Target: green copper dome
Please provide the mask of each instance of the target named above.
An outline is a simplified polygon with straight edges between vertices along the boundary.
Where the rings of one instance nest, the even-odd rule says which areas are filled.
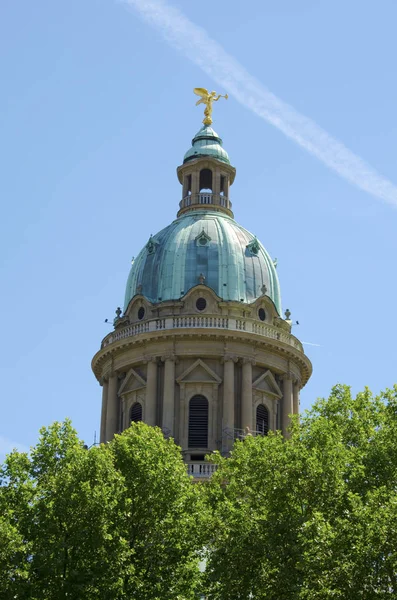
[[[197,158],[204,157],[208,157],[215,158],[227,164],[230,164],[229,156],[223,148],[223,144],[222,140],[212,128],[204,125],[195,136],[192,141],[192,146],[186,153],[184,157],[184,163]]]
[[[205,278],[204,283],[225,301],[239,301],[250,303],[263,294],[263,286],[266,285],[266,293],[273,301],[281,316],[281,303],[278,277],[272,260],[260,242],[249,232],[226,215],[218,212],[202,210],[195,210],[180,217],[151,238],[133,263],[127,282],[124,309],[126,309],[132,297],[140,293],[153,303],[178,299],[199,283],[199,278],[202,273]]]

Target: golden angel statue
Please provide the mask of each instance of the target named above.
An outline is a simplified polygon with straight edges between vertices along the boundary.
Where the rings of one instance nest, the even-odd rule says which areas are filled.
[[[220,94],[216,95],[218,94],[214,91],[210,92],[203,88],[194,88],[194,93],[202,98],[196,102],[196,106],[202,103],[206,105],[204,112],[205,117],[203,120],[204,125],[212,125],[212,105],[214,101],[218,101],[222,97],[228,100],[228,96],[227,94],[223,96]]]

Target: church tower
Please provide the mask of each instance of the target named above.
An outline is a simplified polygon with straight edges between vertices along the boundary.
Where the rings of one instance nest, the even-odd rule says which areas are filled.
[[[213,130],[207,104],[206,117],[177,171],[182,197],[176,219],[158,233],[150,237],[134,261],[127,281],[123,311],[118,309],[113,331],[104,338],[92,362],[93,372],[102,386],[101,442],[109,441],[117,433],[128,427],[131,421],[143,420],[147,424],[161,427],[165,436],[172,436],[181,447],[190,473],[197,477],[209,475],[212,466],[204,463],[204,455],[216,449],[227,455],[236,439],[247,434],[264,435],[270,430],[280,429],[287,435],[290,414],[299,412],[299,392],[309,379],[312,368],[300,341],[292,334],[288,311],[282,316],[280,290],[275,264],[260,241],[234,220],[230,192],[236,173],[217,133]]]

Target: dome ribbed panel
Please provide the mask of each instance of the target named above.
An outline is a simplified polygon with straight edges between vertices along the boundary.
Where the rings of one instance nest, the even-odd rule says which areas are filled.
[[[260,242],[258,254],[254,256],[247,246],[255,237],[229,217],[220,213],[202,210],[183,215],[153,237],[155,249],[151,255],[146,246],[139,254],[132,266],[127,283],[125,299],[125,310],[133,296],[139,292],[138,286],[142,285],[142,294],[153,302],[178,299],[190,289],[198,284],[201,272],[205,277],[205,284],[214,290],[216,294],[226,301],[241,301],[249,303],[262,295],[262,285],[266,285],[268,294],[272,299],[281,315],[280,293],[277,275],[272,260]],[[196,241],[203,231],[210,239],[207,245],[202,246]]]

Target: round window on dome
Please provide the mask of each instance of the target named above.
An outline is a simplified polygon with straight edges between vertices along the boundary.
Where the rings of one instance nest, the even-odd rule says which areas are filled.
[[[143,319],[145,315],[145,311],[144,307],[140,307],[138,311],[138,319],[141,320]]]
[[[205,246],[209,243],[208,242],[207,238],[203,236],[204,237],[199,238],[199,245],[201,246]]]
[[[264,309],[262,308],[261,307],[258,311],[258,315],[260,320],[263,321],[267,320],[266,319],[266,314]]]
[[[199,298],[196,302],[196,306],[197,310],[201,311],[205,310],[207,303],[205,299],[203,298]]]

